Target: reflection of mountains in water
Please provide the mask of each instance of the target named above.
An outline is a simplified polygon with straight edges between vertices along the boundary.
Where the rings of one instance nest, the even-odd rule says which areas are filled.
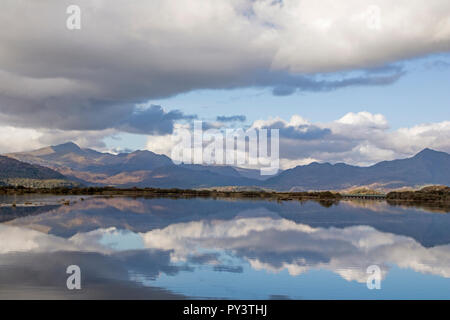
[[[228,220],[238,217],[272,217],[276,219],[282,218],[313,227],[329,228],[333,227],[340,228],[363,225],[372,227],[380,231],[411,237],[426,247],[430,247],[450,243],[450,215],[427,212],[421,209],[395,206],[391,206],[384,202],[363,202],[343,201],[339,204],[326,208],[316,202],[310,201],[301,203],[293,201],[280,203],[265,201],[194,199],[151,199],[119,197],[115,198],[93,198],[67,206],[26,208],[28,217],[22,217],[7,223],[13,225],[28,226],[35,229],[46,230],[51,234],[68,238],[80,232],[87,232],[101,228],[115,227],[119,229],[125,229],[135,232],[147,232],[154,229],[164,228],[172,224],[186,222],[205,220]]]
[[[41,214],[57,208],[60,206],[58,205],[44,205],[42,206],[20,206],[16,207],[8,206],[0,207],[0,223],[8,221],[27,216],[32,216]]]

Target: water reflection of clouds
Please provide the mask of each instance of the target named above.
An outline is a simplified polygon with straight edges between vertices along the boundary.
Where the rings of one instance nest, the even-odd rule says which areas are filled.
[[[163,273],[173,276],[185,268],[170,265],[170,257],[168,252],[146,250],[121,252],[111,255],[107,255],[94,252],[65,251],[45,252],[19,252],[0,254],[0,299],[59,299],[63,298],[80,299],[170,299],[182,297],[153,286],[144,286],[140,283],[132,280],[130,274],[137,273],[144,279],[155,279]],[[82,291],[67,291],[66,284],[67,275],[66,270],[67,266],[73,264],[80,266],[82,274]]]
[[[286,270],[294,277],[312,269],[324,269],[332,271],[349,281],[365,282],[367,278],[366,267],[377,263],[382,269],[385,276],[391,263],[403,268],[409,268],[417,272],[428,273],[450,278],[450,246],[446,245],[426,248],[411,238],[378,231],[372,227],[360,226],[341,228],[315,228],[284,219],[276,219],[269,217],[254,217],[229,220],[199,221],[174,224],[164,228],[138,234],[113,228],[101,229],[85,233],[79,233],[68,239],[46,234],[33,230],[10,226],[0,225],[0,262],[5,254],[18,252],[47,253],[64,251],[81,252],[91,252],[118,257],[127,265],[138,272],[149,268],[143,252],[166,252],[169,259],[164,264],[169,270],[171,264],[180,266],[183,261],[187,264],[212,264],[215,271],[239,272],[243,268],[223,264],[217,253],[205,253],[205,250],[225,252],[247,261],[254,269],[275,272]]]
[[[366,267],[375,263],[382,268],[384,277],[392,264],[419,272],[450,278],[450,245],[437,245],[448,242],[448,217],[444,215],[422,214],[403,208],[392,207],[380,202],[366,208],[344,202],[327,210],[314,203],[303,204],[236,201],[232,203],[216,200],[193,199],[187,200],[118,198],[114,199],[93,198],[70,206],[63,206],[48,213],[17,219],[8,225],[0,224],[0,264],[5,260],[5,256],[12,253],[44,254],[62,252],[86,252],[95,253],[119,264],[138,277],[155,278],[161,272],[174,275],[180,270],[189,270],[204,265],[217,272],[246,272],[241,266],[246,262],[252,269],[273,272],[288,271],[291,276],[297,276],[313,269],[323,269],[332,271],[349,281],[365,282],[367,278]],[[145,253],[152,252],[152,259],[146,259]],[[157,265],[156,272],[147,272]]]
[[[378,231],[372,227],[360,226],[341,228],[314,228],[283,219],[261,218],[243,218],[226,221],[200,221],[170,225],[164,229],[152,230],[142,235],[147,247],[171,251],[172,262],[186,260],[197,250],[207,248],[231,252],[235,255],[248,261],[254,269],[264,269],[274,273],[286,269],[293,277],[312,269],[325,269],[335,272],[348,281],[366,282],[367,278],[366,267],[375,264],[380,266],[385,277],[391,263],[403,268],[409,268],[417,272],[428,273],[450,278],[450,246],[446,245],[426,248],[411,238]]]
[[[144,279],[155,279],[163,273],[172,276],[183,270],[189,270],[188,266],[176,266],[171,264],[169,251],[147,249],[135,250],[130,243],[129,248],[119,247],[115,245],[130,237],[139,237],[139,235],[113,228],[101,229],[85,233],[79,233],[68,239],[25,228],[5,225],[0,225],[0,298],[59,298],[63,297],[76,298],[110,299],[125,298],[129,299],[146,298],[163,299],[181,297],[158,288],[143,286],[132,279],[133,273]],[[83,286],[90,288],[79,293],[68,291],[65,284],[67,276],[66,271],[67,266],[72,264],[79,265],[82,271]]]
[[[94,231],[84,234],[78,234],[71,238],[67,239],[51,235],[34,230],[25,228],[5,225],[0,225],[0,259],[2,254],[20,252],[44,252],[69,251],[99,252],[104,253],[111,251],[111,250],[100,244],[98,240],[101,239],[103,231]]]

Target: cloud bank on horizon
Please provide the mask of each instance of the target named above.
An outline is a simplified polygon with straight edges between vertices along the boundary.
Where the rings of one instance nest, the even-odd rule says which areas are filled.
[[[387,0],[350,0],[338,3],[331,0],[278,1],[224,0],[208,1],[190,0],[120,1],[111,2],[98,0],[20,2],[5,0],[0,13],[0,128],[4,142],[0,142],[0,152],[18,151],[73,140],[84,146],[105,148],[103,139],[120,133],[147,134],[154,138],[153,144],[172,132],[178,122],[189,122],[199,116],[180,110],[167,111],[148,101],[204,89],[269,88],[275,96],[285,96],[304,91],[323,92],[358,86],[388,86],[399,80],[406,72],[397,62],[450,51],[450,3],[446,0],[401,0],[394,2]],[[285,167],[311,160],[340,161],[363,164],[413,153],[425,146],[448,151],[449,121],[427,124],[390,131],[385,118],[381,115],[354,113],[328,124],[310,123],[294,116],[290,121],[261,119],[252,126],[279,126],[282,134],[281,151]],[[66,7],[72,4],[80,6],[82,14],[82,30],[70,31],[66,28]],[[220,123],[245,122],[246,115],[224,116],[221,109],[213,117]]]
[[[367,112],[361,112],[355,113],[351,112],[334,121],[326,123],[314,123],[297,115],[292,116],[288,121],[278,117],[266,120],[258,120],[249,125],[248,129],[279,129],[280,163],[282,170],[300,165],[304,165],[314,162],[329,162],[333,163],[342,162],[355,165],[370,165],[380,161],[404,158],[415,154],[426,148],[430,148],[450,152],[450,121],[443,121],[438,123],[420,124],[412,127],[400,128],[392,131],[387,120],[382,114],[374,114]],[[155,152],[171,156],[171,152],[177,141],[171,139],[171,135],[150,135],[147,142],[147,148]]]

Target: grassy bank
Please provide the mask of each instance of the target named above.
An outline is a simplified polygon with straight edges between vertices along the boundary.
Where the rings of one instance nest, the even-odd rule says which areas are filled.
[[[274,200],[278,201],[305,200],[312,200],[325,201],[333,203],[340,201],[343,197],[340,193],[328,191],[312,192],[286,192],[264,191],[232,191],[209,189],[205,190],[185,189],[133,188],[95,187],[72,187],[38,188],[3,186],[0,189],[0,194],[41,194],[64,195],[89,195],[118,196],[122,195],[127,196],[162,197],[185,198],[192,198],[196,197],[213,198],[252,199]],[[432,186],[416,191],[391,192],[386,195],[386,200],[390,203],[450,203],[450,188],[445,186]]]
[[[327,200],[337,200],[341,199],[340,194],[327,191],[319,192],[277,192],[255,191],[231,191],[209,190],[178,189],[140,188],[130,188],[128,189],[109,187],[65,188],[67,187],[45,188],[34,188],[4,186],[0,188],[0,194],[32,194],[73,195],[100,195],[109,196],[120,195],[135,196],[158,197],[169,197],[186,198],[197,197],[220,198],[242,198],[278,200],[282,201],[308,199]]]
[[[450,202],[450,187],[444,186],[429,186],[416,191],[391,192],[386,195],[386,199],[390,201],[395,201],[424,202]]]

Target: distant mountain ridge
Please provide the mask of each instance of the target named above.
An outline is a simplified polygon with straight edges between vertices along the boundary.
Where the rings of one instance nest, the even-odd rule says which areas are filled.
[[[228,166],[209,166],[188,164],[174,165],[169,157],[144,150],[118,154],[103,153],[90,149],[81,148],[72,142],[44,148],[35,151],[7,154],[7,156],[18,160],[51,168],[72,180],[88,185],[111,185],[119,187],[201,188],[231,186],[263,188],[285,191],[328,190],[340,190],[360,186],[371,186],[390,189],[405,187],[414,187],[429,184],[439,184],[450,185],[450,154],[426,148],[411,158],[380,162],[367,168],[340,163],[334,164],[317,162],[283,171],[277,175],[264,180],[260,178],[258,170],[241,169]]]
[[[123,153],[116,155],[108,153],[103,153],[87,148],[81,148],[74,143],[70,142],[64,144],[48,147],[29,152],[13,153],[6,155],[22,161],[38,164],[56,167],[67,167],[75,170],[84,169],[94,172],[101,173],[119,173],[125,171],[132,171],[145,169],[172,164],[172,161],[166,155],[159,155],[149,151],[137,151],[130,153]]]
[[[278,175],[265,181],[265,186],[280,190],[308,190],[313,189],[322,190],[343,189],[355,186],[372,185],[376,185],[388,188],[397,188],[407,186],[414,186],[426,184],[450,184],[450,155],[444,152],[435,151],[430,149],[425,149],[420,152],[411,158],[388,161],[383,161],[368,167],[363,167],[353,166],[342,163],[335,164],[323,163],[315,163],[286,170]]]
[[[90,149],[81,148],[74,143],[69,142],[60,145],[52,146],[29,152],[11,153],[6,156],[25,162],[49,167],[75,181],[88,185],[112,185],[120,187],[127,187],[134,186],[138,187],[183,188],[190,188],[232,185],[253,185],[259,181],[251,179],[245,176],[255,174],[256,170],[243,170],[243,175],[231,166],[209,166],[185,164],[175,165],[168,156],[156,154],[147,150],[140,150],[129,153],[121,153],[116,155],[108,153],[103,153]]]

